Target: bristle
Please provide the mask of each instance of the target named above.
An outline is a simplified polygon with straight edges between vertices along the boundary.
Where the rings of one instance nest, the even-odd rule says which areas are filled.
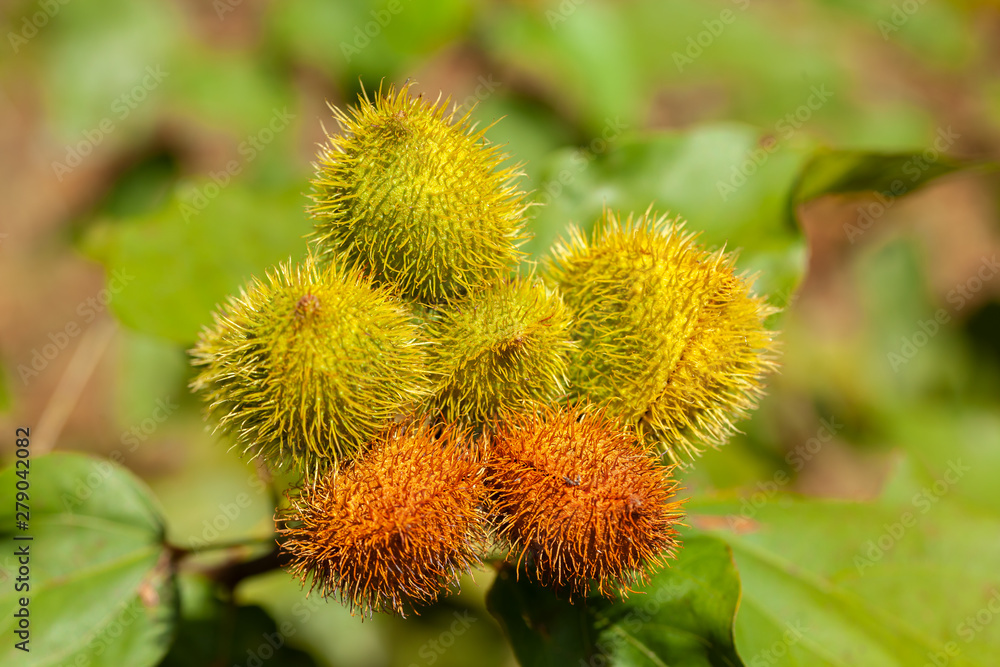
[[[530,571],[540,583],[565,591],[569,597],[586,596],[593,584],[602,595],[627,594],[630,585],[643,581],[649,570],[661,564],[678,546],[675,527],[680,518],[680,503],[673,500],[677,484],[655,454],[638,442],[634,433],[604,415],[580,408],[552,409],[508,421],[489,452],[486,483],[490,500],[490,515],[496,524],[498,536],[510,545],[512,560],[530,563]]]
[[[502,166],[508,157],[487,141],[483,132],[470,128],[468,113],[456,120],[454,108],[448,113],[449,101],[431,103],[410,95],[408,85],[376,95],[374,102],[360,97],[358,106],[346,112],[335,111],[342,133],[328,138],[317,163],[311,212],[317,223],[312,239],[322,257],[364,267],[378,282],[395,284],[404,296],[429,305],[460,295],[485,282],[508,274],[521,255],[517,248],[525,239],[525,195],[515,184],[521,174],[519,166]]]
[[[724,443],[735,430],[735,423],[756,405],[762,393],[762,378],[774,368],[774,342],[763,321],[774,312],[762,298],[752,295],[747,277],[736,274],[735,255],[702,248],[678,221],[656,216],[651,211],[623,222],[612,211],[605,211],[591,241],[572,228],[567,240],[556,245],[546,267],[546,275],[560,289],[574,316],[573,337],[579,346],[569,370],[571,395],[607,406],[610,412],[636,427],[675,462],[690,461],[706,447]]]
[[[546,404],[563,396],[566,383],[565,375],[573,345],[568,334],[569,314],[558,294],[532,277],[491,283],[474,291],[466,297],[438,311],[436,320],[430,328],[429,364],[435,380],[434,388],[427,402],[427,411],[451,422],[462,421],[478,429],[487,429],[504,416]]]
[[[339,472],[329,474],[293,498],[291,508],[280,517],[280,533],[286,537],[282,547],[290,559],[290,571],[326,596],[336,595],[353,610],[369,615],[376,611],[393,611],[403,615],[433,601],[480,561],[476,554],[483,544],[480,509],[483,467],[478,453],[457,430],[415,427],[392,432],[374,442],[367,454]]]
[[[259,455],[272,464],[293,463],[311,475],[343,458],[349,458],[387,422],[408,409],[426,392],[426,360],[419,328],[410,322],[411,315],[387,289],[375,287],[357,271],[318,267],[309,260],[304,265],[281,264],[263,280],[254,280],[216,313],[214,326],[203,331],[192,353],[195,365],[201,368],[191,387],[201,393],[221,431],[234,434],[238,445],[251,455]]]

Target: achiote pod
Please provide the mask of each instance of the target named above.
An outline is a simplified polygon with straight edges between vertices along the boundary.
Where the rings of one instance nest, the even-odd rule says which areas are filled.
[[[290,571],[326,596],[337,595],[352,608],[369,615],[374,611],[394,611],[403,615],[416,607],[430,603],[480,561],[476,553],[484,541],[480,510],[483,468],[478,452],[459,430],[412,427],[380,436],[362,457],[301,490],[279,520],[279,532],[286,538],[281,547],[290,560]]]
[[[317,164],[311,213],[316,221],[314,243],[322,256],[365,268],[381,283],[393,283],[405,297],[431,305],[461,294],[485,282],[508,274],[520,256],[518,246],[525,240],[524,195],[514,183],[521,174],[519,166],[501,167],[507,156],[470,125],[469,115],[446,110],[450,101],[431,103],[409,93],[410,85],[378,93],[373,101],[363,94],[357,106],[347,111],[333,109],[342,134],[330,136],[321,150]]]
[[[756,405],[762,392],[762,377],[774,368],[774,342],[763,321],[775,311],[761,298],[752,294],[749,280],[735,271],[735,255],[705,249],[675,220],[654,216],[651,211],[623,221],[614,212],[605,211],[590,240],[573,227],[567,240],[557,243],[547,264],[547,277],[559,288],[574,317],[572,333],[579,346],[569,371],[572,394],[605,405],[610,412],[632,425],[676,462],[696,457],[705,445],[716,446],[725,442],[735,429],[735,423]]]
[[[426,410],[448,422],[463,422],[480,429],[489,427],[502,417],[562,398],[566,383],[565,375],[573,346],[569,334],[569,313],[558,293],[535,278],[502,279],[475,289],[465,297],[439,309],[434,320],[428,327],[431,344],[428,350],[435,383]]]
[[[657,454],[641,443],[632,430],[592,409],[572,407],[527,414],[505,422],[489,452],[486,482],[491,516],[500,539],[511,547],[510,558],[526,562],[528,569],[540,583],[561,590],[570,596],[586,596],[593,585],[604,595],[626,594],[631,584],[640,582],[678,548],[675,526],[681,518],[680,503],[674,500],[677,485]]]
[[[381,428],[423,396],[425,389],[426,357],[419,327],[412,323],[408,309],[386,288],[376,287],[358,271],[329,266],[321,269],[311,260],[298,267],[286,262],[268,273],[266,280],[254,279],[214,315],[214,326],[203,331],[192,354],[199,371],[191,387],[201,393],[221,431],[233,433],[240,447],[273,463],[293,462],[299,470],[312,474],[342,458],[349,458]]]

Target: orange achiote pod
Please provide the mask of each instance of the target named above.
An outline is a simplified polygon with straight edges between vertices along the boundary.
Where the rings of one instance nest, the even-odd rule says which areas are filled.
[[[281,517],[282,549],[290,561],[289,570],[325,596],[335,595],[352,608],[369,615],[375,611],[392,611],[404,615],[418,606],[429,604],[480,561],[476,551],[481,548],[483,524],[480,514],[483,468],[480,454],[462,432],[447,428],[410,427],[389,432],[377,438],[363,456],[303,488]]]
[[[566,592],[570,596],[585,596],[594,584],[603,595],[626,594],[630,585],[645,580],[648,570],[660,564],[679,547],[675,527],[681,517],[680,504],[674,500],[677,485],[657,454],[638,440],[633,430],[591,409],[573,407],[551,409],[509,420],[497,435],[489,452],[486,481],[490,512],[498,537],[512,548],[510,557],[524,563],[540,583]]]

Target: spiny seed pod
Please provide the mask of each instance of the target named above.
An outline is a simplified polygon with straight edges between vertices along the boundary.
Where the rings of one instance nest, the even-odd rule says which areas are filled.
[[[303,265],[282,264],[263,281],[255,279],[214,315],[214,327],[204,330],[193,352],[194,364],[202,368],[191,386],[201,392],[221,430],[234,434],[238,445],[277,464],[290,460],[310,474],[341,458],[351,456],[384,425],[423,396],[426,359],[418,327],[411,322],[409,312],[385,288],[375,288],[359,272],[331,267],[321,269],[311,260]]]
[[[682,233],[682,224],[646,213],[622,223],[616,214],[606,210],[590,242],[574,227],[567,240],[556,245],[546,268],[548,277],[558,286],[574,316],[573,337],[580,344],[568,374],[574,394],[607,406],[611,413],[632,424],[677,463],[698,456],[703,445],[716,446],[725,442],[735,429],[734,423],[755,406],[762,392],[762,377],[774,368],[773,340],[763,321],[775,311],[761,298],[751,295],[749,281],[734,269],[735,255],[708,251],[694,242],[694,235]]]
[[[415,606],[428,604],[479,561],[474,550],[482,544],[482,526],[478,506],[481,500],[483,467],[476,451],[469,448],[461,433],[448,429],[436,434],[424,427],[392,432],[376,441],[366,454],[347,467],[331,473],[293,499],[279,532],[288,538],[281,547],[290,558],[290,570],[304,582],[311,577],[310,590],[318,587],[324,596],[337,595],[352,608],[367,613],[392,610],[403,615]]]
[[[568,312],[558,294],[535,279],[501,280],[477,289],[454,305],[439,310],[437,320],[429,327],[433,345],[429,346],[431,372],[437,377],[437,384],[428,403],[428,411],[439,415],[447,422],[465,421],[478,428],[493,422],[497,417],[561,397],[565,390],[565,375],[572,346],[568,333],[569,319]]]
[[[663,556],[672,556],[677,546],[675,526],[681,517],[679,502],[672,502],[677,485],[657,455],[641,444],[632,430],[591,410],[570,407],[512,419],[504,426],[489,454],[486,484],[490,499],[490,514],[497,526],[497,536],[511,546],[511,558],[528,559],[539,582],[568,592],[569,596],[586,596],[594,581],[602,595],[627,594],[630,584],[646,580],[646,569],[660,564]]]
[[[450,102],[432,103],[409,95],[409,84],[396,91],[391,87],[383,97],[381,90],[372,103],[365,93],[350,112],[333,109],[343,134],[329,137],[319,154],[311,212],[316,221],[314,242],[324,257],[336,257],[367,268],[379,281],[398,285],[404,295],[424,303],[435,303],[460,294],[483,282],[507,274],[520,256],[517,248],[524,240],[524,193],[516,189],[515,181],[521,174],[519,166],[500,168],[507,156],[484,138],[485,129],[477,131],[469,124],[469,111],[457,118],[457,110],[445,111]]]

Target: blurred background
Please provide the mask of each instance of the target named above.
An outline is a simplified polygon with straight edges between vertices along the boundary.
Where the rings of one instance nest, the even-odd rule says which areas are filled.
[[[488,130],[523,167],[534,201],[530,257],[538,260],[570,221],[587,226],[605,205],[639,212],[649,206],[685,217],[707,244],[743,248],[742,263],[782,312],[773,322],[781,331],[782,369],[743,434],[684,473],[687,495],[768,502],[777,490],[837,501],[877,501],[901,464],[932,481],[958,457],[973,467],[947,495],[978,517],[1000,514],[994,478],[1000,466],[1000,284],[997,175],[981,165],[1000,156],[1000,3],[983,0],[561,0],[475,0],[338,2],[327,0],[44,0],[2,2],[0,70],[0,432],[31,425],[34,451],[77,450],[114,458],[146,480],[162,503],[175,545],[269,537],[275,501],[255,469],[207,429],[187,386],[191,376],[186,353],[217,302],[278,260],[304,255],[311,160],[326,131],[338,130],[326,105],[352,105],[360,92],[411,80],[427,98],[448,97]],[[483,570],[456,595],[409,621],[382,616],[361,623],[337,603],[318,603],[281,571],[248,582],[238,590],[240,602],[262,606],[277,623],[295,623],[288,641],[323,666],[515,665],[482,599],[493,575]],[[822,156],[852,159],[857,187],[824,188]],[[891,188],[901,180],[905,190],[941,175],[905,198]],[[886,179],[884,154],[905,153]],[[9,462],[13,446],[5,437],[0,452]],[[236,517],[223,510],[242,497]]]

